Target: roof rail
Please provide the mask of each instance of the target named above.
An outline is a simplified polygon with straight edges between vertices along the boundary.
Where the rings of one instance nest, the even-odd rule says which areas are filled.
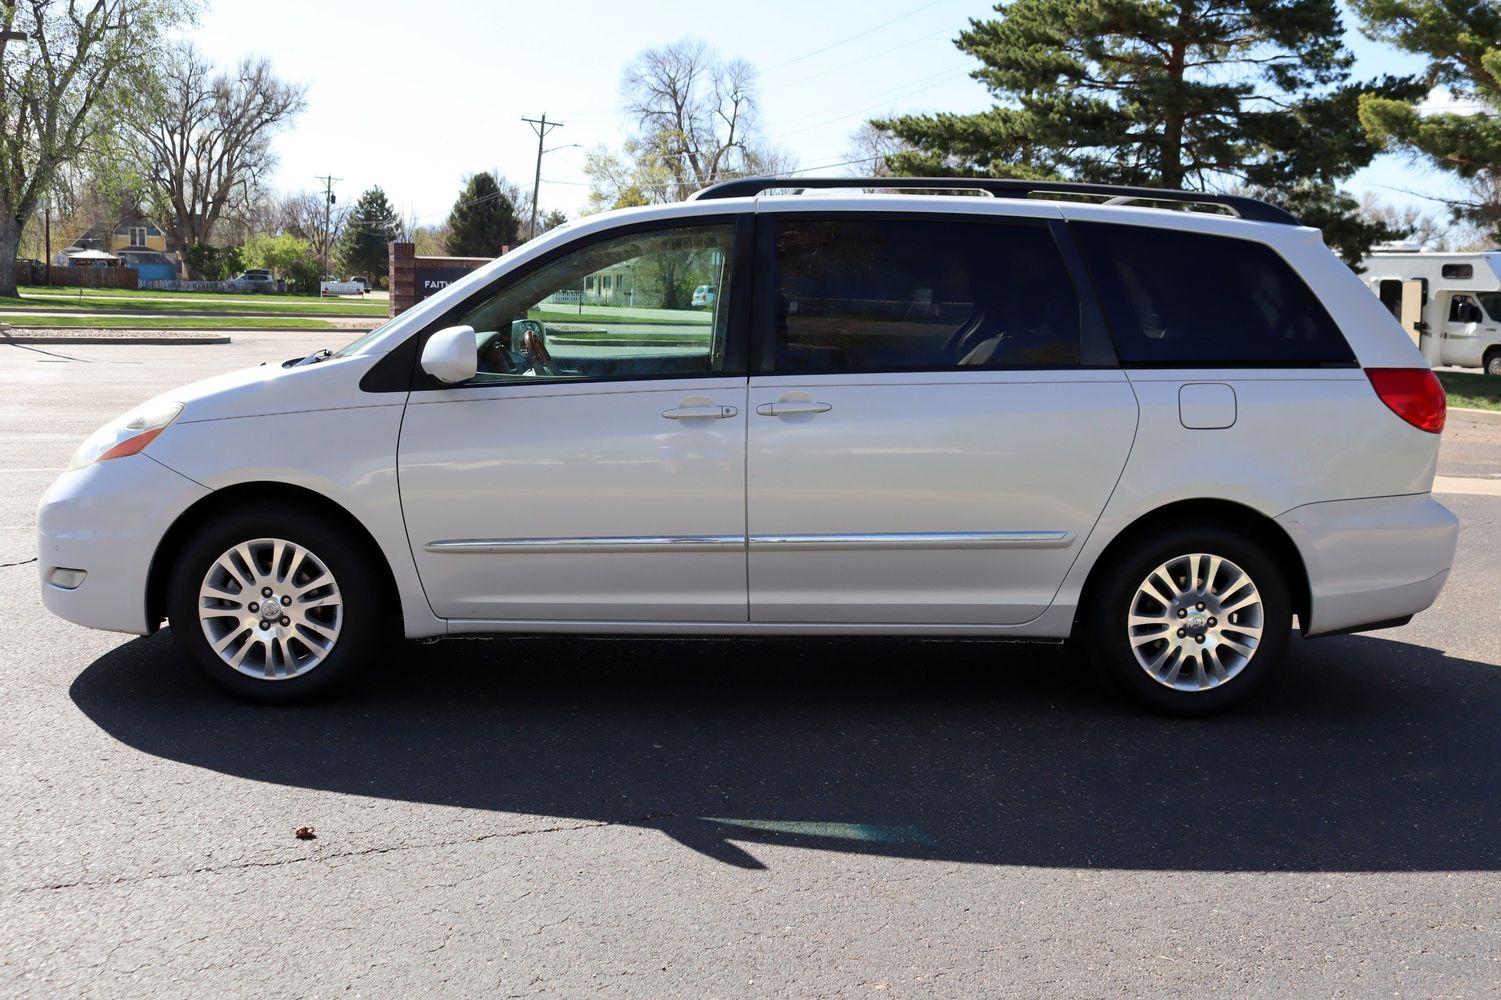
[[[883,188],[899,190],[976,190],[998,197],[1024,199],[1039,194],[1051,194],[1107,198],[1107,204],[1125,204],[1139,202],[1169,202],[1220,207],[1241,219],[1287,225],[1301,225],[1296,217],[1284,209],[1250,197],[1189,191],[1089,183],[1038,180],[959,177],[896,177],[862,178],[817,177],[801,178],[764,176],[732,179],[710,185],[689,196],[690,201],[754,196],[771,189]]]

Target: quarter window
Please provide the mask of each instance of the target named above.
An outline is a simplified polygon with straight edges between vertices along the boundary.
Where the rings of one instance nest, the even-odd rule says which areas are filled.
[[[1355,359],[1337,326],[1301,278],[1275,251],[1262,243],[1201,233],[1105,223],[1070,223],[1096,283],[1122,363],[1135,365],[1268,366],[1350,364]]]
[[[721,372],[729,316],[718,300],[708,311],[692,303],[694,288],[709,281],[728,286],[733,252],[734,225],[710,225],[651,231],[599,241],[572,252],[509,283],[498,292],[445,322],[475,328],[478,374],[469,384],[491,384],[532,380],[616,380]]]
[[[1079,307],[1077,294],[1047,228],[966,221],[861,219],[781,221],[777,231],[777,317],[775,371],[814,373],[955,370],[1077,366],[1079,359]]]

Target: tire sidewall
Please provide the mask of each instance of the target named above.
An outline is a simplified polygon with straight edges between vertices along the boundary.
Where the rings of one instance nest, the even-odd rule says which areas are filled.
[[[213,516],[181,547],[168,585],[167,610],[169,623],[178,646],[212,681],[240,697],[261,702],[282,703],[306,700],[344,683],[369,658],[392,623],[377,567],[368,553],[346,532],[313,512],[256,503]],[[198,620],[198,591],[213,562],[238,543],[260,538],[279,538],[303,546],[328,568],[338,585],[343,602],[340,636],[326,659],[300,676],[279,680],[263,680],[240,673],[223,662],[213,650]]]
[[[1292,612],[1286,575],[1251,535],[1219,527],[1180,529],[1154,536],[1129,547],[1108,570],[1086,614],[1086,639],[1091,660],[1107,681],[1153,711],[1174,716],[1201,716],[1223,711],[1245,699],[1272,674],[1282,658],[1290,636]],[[1136,660],[1129,641],[1126,617],[1139,587],[1153,570],[1172,558],[1192,553],[1212,554],[1230,560],[1248,574],[1261,595],[1263,610],[1262,639],[1250,661],[1231,680],[1206,691],[1186,692],[1167,687],[1149,676]]]
[[[1485,372],[1492,376],[1501,377],[1501,352],[1490,355],[1486,362]]]

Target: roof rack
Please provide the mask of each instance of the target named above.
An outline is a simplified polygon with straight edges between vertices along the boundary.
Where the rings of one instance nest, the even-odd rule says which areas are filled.
[[[1038,180],[956,177],[902,177],[856,178],[820,177],[798,178],[765,176],[732,179],[715,183],[690,195],[689,200],[705,200],[755,196],[767,190],[780,189],[882,188],[900,190],[976,190],[998,197],[1024,199],[1037,194],[1051,194],[1106,198],[1105,204],[1128,204],[1140,202],[1170,202],[1223,208],[1240,219],[1287,225],[1301,225],[1296,217],[1284,209],[1250,197],[1188,191],[1089,183]]]

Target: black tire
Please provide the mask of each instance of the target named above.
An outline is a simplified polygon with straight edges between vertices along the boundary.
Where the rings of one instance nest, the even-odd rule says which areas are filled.
[[[1222,712],[1245,699],[1272,674],[1282,658],[1290,636],[1292,612],[1285,572],[1253,537],[1218,526],[1176,528],[1139,541],[1114,555],[1083,611],[1081,623],[1086,651],[1094,667],[1109,684],[1156,713],[1180,717],[1202,716]],[[1154,661],[1158,653],[1168,656],[1162,671],[1170,671],[1175,661],[1196,666],[1213,662],[1227,677],[1211,686],[1185,690],[1155,678],[1137,658],[1128,619],[1133,609],[1157,614],[1150,600],[1138,597],[1138,592],[1157,568],[1194,554],[1217,556],[1233,565],[1218,572],[1218,596],[1230,607],[1247,592],[1229,582],[1233,568],[1241,569],[1260,594],[1260,638],[1245,661],[1230,645],[1220,645],[1221,637],[1246,645],[1246,634],[1236,630],[1233,620],[1252,625],[1248,609],[1232,614],[1218,632],[1209,627],[1215,607],[1197,611],[1197,603],[1186,603],[1182,620],[1167,601],[1161,601],[1163,620],[1184,623],[1181,629],[1170,625],[1160,644],[1140,645],[1144,658]],[[1189,562],[1178,562],[1170,570],[1180,582],[1188,580]],[[1205,645],[1219,649],[1206,659],[1193,659]],[[1137,636],[1158,634],[1155,626],[1146,625]],[[1207,560],[1197,563],[1200,576],[1207,571]],[[1204,632],[1206,643],[1196,645],[1198,633]],[[1231,670],[1219,662],[1220,656],[1232,662]],[[1188,686],[1189,677],[1172,679]]]
[[[1494,376],[1501,377],[1501,351],[1493,351],[1487,355],[1485,362],[1485,372],[1490,375]]]
[[[395,604],[383,583],[387,575],[371,553],[348,530],[317,513],[283,503],[267,502],[246,505],[213,515],[183,544],[167,587],[167,616],[177,645],[214,683],[240,698],[265,703],[294,703],[317,697],[345,683],[376,655],[383,642],[400,637]],[[299,625],[289,617],[292,627],[276,633],[280,621],[270,621],[265,632],[288,636],[278,649],[294,651],[291,658],[321,656],[321,660],[299,672],[282,670],[289,675],[271,679],[236,670],[216,653],[199,619],[200,589],[219,558],[238,545],[262,539],[282,540],[301,547],[334,578],[339,604],[336,616],[330,609],[313,609],[302,617],[321,616],[314,623],[337,623],[337,636],[325,652],[297,635]],[[269,650],[263,645],[246,653],[247,667],[253,668],[257,655],[263,664]],[[221,636],[237,630],[232,616],[214,623]],[[237,633],[249,638],[231,643],[230,652],[254,640],[255,631],[247,628]],[[258,595],[246,593],[245,608]],[[259,621],[255,613],[245,611],[246,618]],[[307,580],[306,569],[295,574]]]

